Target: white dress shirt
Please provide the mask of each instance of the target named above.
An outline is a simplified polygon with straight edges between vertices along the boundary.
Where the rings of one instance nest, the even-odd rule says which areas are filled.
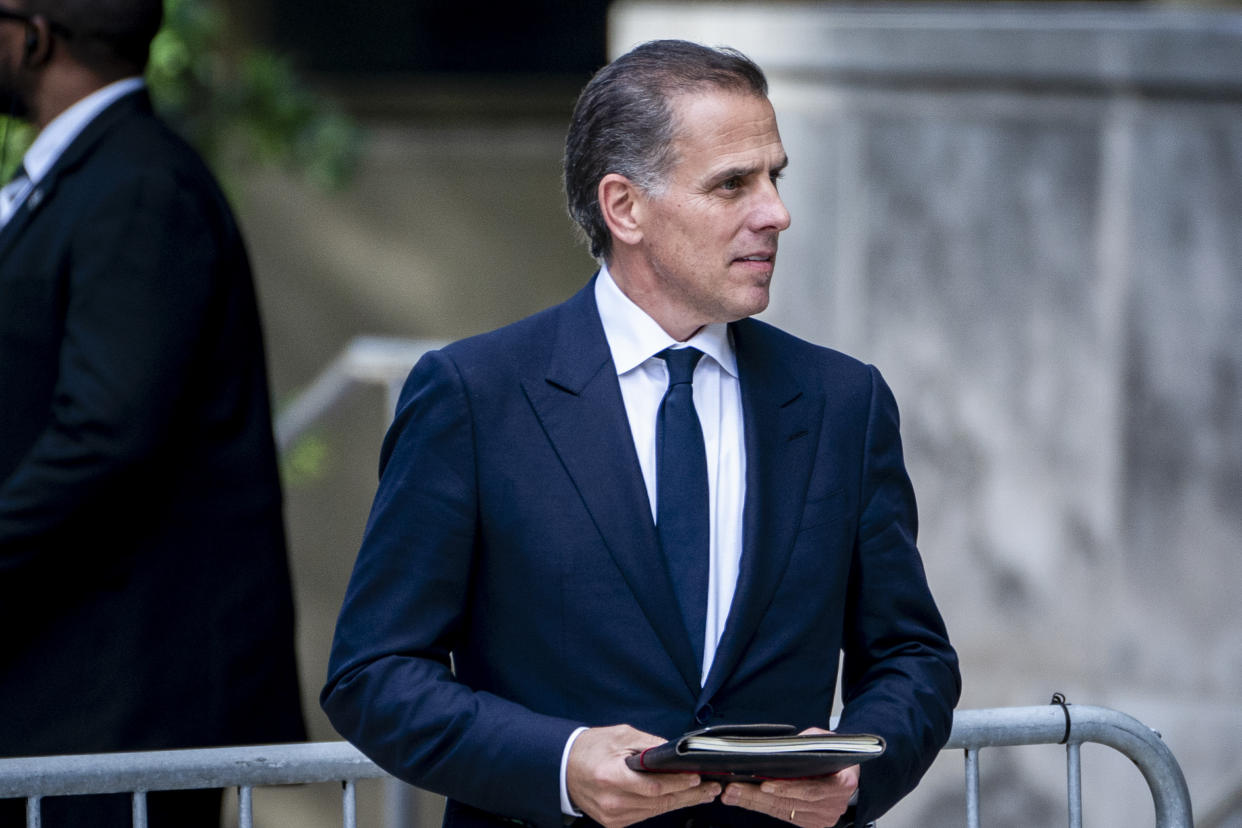
[[[9,191],[0,201],[0,226],[4,225],[41,181],[67,148],[89,123],[111,104],[121,97],[144,87],[145,83],[142,77],[131,77],[114,82],[77,101],[52,120],[38,135],[24,156],[22,164],[29,182]]]
[[[595,297],[618,380],[654,520],[656,515],[656,417],[668,383],[667,364],[656,355],[668,347],[692,346],[705,353],[696,366],[693,378],[693,398],[704,436],[708,471],[710,536],[709,541],[709,587],[701,680],[707,679],[734,596],[742,550],[742,517],[745,494],[746,464],[741,394],[736,357],[726,323],[707,325],[683,344],[676,341],[620,290],[604,264],[595,283]],[[577,816],[568,798],[565,776],[569,753],[580,730],[571,735],[563,752],[561,775],[562,811]]]

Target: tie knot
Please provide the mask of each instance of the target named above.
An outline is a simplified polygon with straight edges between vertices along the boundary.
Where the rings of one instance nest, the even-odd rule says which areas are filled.
[[[691,383],[695,366],[703,354],[700,350],[690,347],[677,349],[668,348],[660,352],[657,356],[666,361],[669,373],[669,386],[683,383]]]

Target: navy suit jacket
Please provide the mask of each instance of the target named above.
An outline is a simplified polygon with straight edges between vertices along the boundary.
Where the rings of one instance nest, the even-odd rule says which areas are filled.
[[[121,97],[85,127],[0,233],[0,627],[9,631],[0,658],[0,756],[286,741],[304,736],[293,651],[293,613],[262,342],[250,271],[243,242],[224,198],[198,156],[155,117],[145,92]]]
[[[593,282],[567,302],[515,324],[426,355],[410,374],[382,450],[379,488],[337,627],[323,705],[337,729],[392,773],[449,797],[445,824],[487,824],[486,813],[546,826],[560,825],[558,774],[563,747],[574,727],[625,723],[668,738],[707,723],[770,722],[828,726],[841,651],[845,653],[840,731],[873,732],[888,740],[887,756],[863,766],[858,819],[874,819],[914,786],[947,737],[960,685],[956,659],[927,586],[915,541],[915,503],[903,464],[895,402],[875,369],[751,319],[732,324],[742,391],[748,475],[741,568],[736,595],[711,672],[703,685],[661,554],[616,375],[594,300]],[[697,814],[716,824],[764,824],[767,818],[714,803]],[[687,813],[662,820],[681,826]]]

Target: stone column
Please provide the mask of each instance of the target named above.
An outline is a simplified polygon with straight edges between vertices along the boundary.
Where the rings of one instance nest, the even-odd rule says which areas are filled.
[[[1160,729],[1185,767],[1200,812],[1228,794],[1242,765],[1242,615],[1236,593],[1242,577],[1242,13],[1168,8],[990,4],[844,7],[833,4],[624,2],[613,7],[611,53],[645,40],[670,36],[738,47],[765,68],[791,166],[781,187],[794,221],[782,240],[769,322],[879,365],[901,402],[908,463],[921,499],[923,549],[931,579],[963,657],[967,707],[1042,703],[1057,689],[1075,700],[1118,707]],[[998,803],[987,825],[1064,825],[1064,766],[1037,751],[984,763],[986,802],[990,775],[1015,810],[1010,823]],[[1144,824],[1150,801],[1132,768],[1086,754],[1087,822],[1106,825]],[[942,825],[946,800],[934,783],[903,805],[885,825]],[[960,786],[960,759],[952,758],[952,783]]]

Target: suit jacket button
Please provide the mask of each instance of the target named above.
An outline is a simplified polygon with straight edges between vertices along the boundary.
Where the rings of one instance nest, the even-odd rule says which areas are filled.
[[[696,712],[695,719],[700,725],[705,725],[716,715],[711,703],[702,705]]]

